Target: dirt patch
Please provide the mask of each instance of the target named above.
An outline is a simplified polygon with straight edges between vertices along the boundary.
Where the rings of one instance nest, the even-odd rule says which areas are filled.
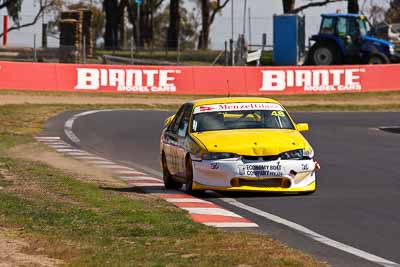
[[[64,262],[58,259],[51,258],[47,256],[39,254],[28,254],[24,251],[30,248],[30,244],[24,240],[15,236],[12,230],[0,227],[0,267],[28,266],[40,266],[44,267],[51,266],[58,266],[64,264]],[[35,250],[38,252],[40,250]]]
[[[140,104],[169,105],[180,104],[184,102],[185,100],[181,98],[174,98],[170,97],[166,98],[130,97],[112,97],[90,96],[77,95],[59,96],[47,96],[25,95],[1,94],[0,101],[0,105],[15,104],[81,104],[79,105],[88,104],[94,105],[105,104],[115,105],[136,104]]]
[[[42,95],[36,92],[2,92],[0,99],[0,105],[15,104],[69,104],[82,105],[86,104],[97,105],[133,105],[137,104],[156,105],[179,105],[189,100],[199,98],[204,98],[204,96],[186,96],[182,95],[176,96],[172,96],[168,95],[164,96],[133,96],[109,95],[105,96],[81,94],[51,95]],[[398,104],[400,101],[400,94],[384,94],[380,95],[358,94],[353,97],[341,97],[341,95],[325,97],[325,95],[307,97],[303,95],[295,96],[297,95],[285,96],[269,96],[278,100],[285,106],[310,105],[343,105],[347,104],[358,105],[383,105]]]

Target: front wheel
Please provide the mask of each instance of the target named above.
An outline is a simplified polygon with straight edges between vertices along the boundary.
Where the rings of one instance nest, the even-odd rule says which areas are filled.
[[[177,182],[173,180],[171,175],[168,169],[166,159],[164,153],[162,156],[162,161],[163,179],[164,185],[166,189],[179,189],[182,187],[182,183]]]
[[[204,193],[204,190],[193,190],[193,165],[192,161],[189,156],[186,161],[186,176],[185,191],[186,193],[191,194],[202,195],[200,194]]]

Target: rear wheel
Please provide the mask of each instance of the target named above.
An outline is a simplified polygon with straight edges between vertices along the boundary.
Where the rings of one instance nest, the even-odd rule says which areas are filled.
[[[177,182],[173,180],[171,175],[169,171],[167,166],[166,159],[165,155],[163,153],[162,158],[162,163],[163,177],[164,185],[166,189],[179,189],[182,187],[182,183]]]
[[[368,64],[388,64],[389,62],[389,60],[385,55],[381,54],[372,54],[368,59]]]
[[[338,48],[334,44],[327,42],[318,42],[312,46],[310,50],[309,60],[312,65],[337,65],[342,63],[342,56]]]

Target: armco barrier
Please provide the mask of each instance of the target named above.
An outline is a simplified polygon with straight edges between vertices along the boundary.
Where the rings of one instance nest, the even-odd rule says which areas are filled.
[[[167,66],[131,66],[59,64],[0,62],[0,89],[82,92],[146,93],[155,94],[165,93],[169,94],[248,95],[293,94],[387,91],[400,89],[400,65],[373,65],[351,66],[311,67],[206,67],[195,66],[191,67]]]

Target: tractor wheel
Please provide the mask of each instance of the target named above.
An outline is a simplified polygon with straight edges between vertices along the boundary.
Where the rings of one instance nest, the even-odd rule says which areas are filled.
[[[342,56],[338,48],[333,44],[326,42],[318,42],[312,46],[310,50],[310,63],[313,65],[338,65],[342,63]]]
[[[385,55],[381,54],[373,53],[375,54],[371,54],[368,59],[368,64],[388,64],[389,62],[389,60]]]
[[[162,161],[163,179],[164,185],[166,189],[179,189],[182,187],[182,183],[177,182],[173,180],[171,175],[168,169],[166,159],[164,154],[162,154]]]

